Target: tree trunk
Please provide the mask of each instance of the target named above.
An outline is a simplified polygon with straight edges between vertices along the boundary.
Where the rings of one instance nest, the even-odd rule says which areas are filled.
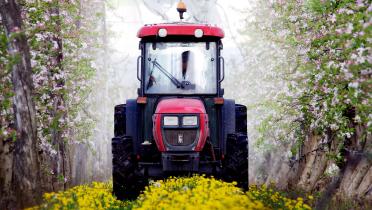
[[[35,109],[32,99],[33,84],[32,81],[32,71],[30,61],[30,53],[26,37],[22,29],[22,23],[20,7],[14,0],[0,0],[0,10],[1,16],[9,41],[8,45],[9,55],[17,58],[17,63],[13,65],[12,74],[12,80],[15,94],[13,103],[17,134],[17,139],[14,143],[13,160],[12,167],[11,192],[16,202],[13,202],[13,208],[19,208],[34,204],[40,199],[41,195],[39,188],[39,172],[40,174],[37,147],[37,143]]]
[[[325,146],[319,143],[321,138],[318,136],[311,134],[307,136],[305,141],[300,154],[301,156],[299,161],[299,165],[297,174],[299,179],[298,180],[297,187],[310,191],[320,186],[315,186],[318,184],[328,165],[328,158],[326,152]]]
[[[13,144],[11,139],[0,139],[0,192],[0,209],[5,209],[7,204],[12,202],[12,198],[9,196],[11,193],[12,170],[13,156],[13,148],[14,144]]]
[[[355,135],[351,138],[351,144],[347,146],[347,151],[346,155],[347,159],[347,163],[345,166],[345,171],[343,179],[340,185],[340,192],[342,195],[356,199],[368,200],[372,200],[372,138],[371,134],[367,134],[367,128],[360,126],[356,126],[356,131]]]

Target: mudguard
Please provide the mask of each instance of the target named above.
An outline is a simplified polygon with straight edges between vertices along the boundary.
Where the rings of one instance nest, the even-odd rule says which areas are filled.
[[[114,135],[115,137],[124,136],[126,133],[126,104],[119,104],[121,105],[116,105],[114,109]]]
[[[132,138],[133,142],[134,152],[137,153],[139,144],[138,145],[139,140],[138,133],[139,126],[138,121],[140,114],[140,110],[138,106],[137,101],[134,99],[128,99],[126,102],[126,136],[130,136]]]
[[[235,134],[235,109],[235,100],[229,99],[225,99],[222,108],[222,128],[223,143],[221,144],[221,148],[224,154],[226,151],[226,143],[228,134]]]

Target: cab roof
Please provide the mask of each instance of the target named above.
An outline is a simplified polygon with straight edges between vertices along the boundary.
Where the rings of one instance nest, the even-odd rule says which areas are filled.
[[[194,36],[196,28],[197,29],[201,29],[203,32],[203,37],[213,37],[220,38],[220,39],[224,37],[224,32],[221,28],[207,24],[196,24],[192,23],[176,22],[177,23],[172,23],[152,24],[143,26],[138,32],[137,36],[139,37],[137,38],[144,38],[149,37],[158,36],[159,30],[164,28],[167,32],[167,36],[171,35],[172,36]]]

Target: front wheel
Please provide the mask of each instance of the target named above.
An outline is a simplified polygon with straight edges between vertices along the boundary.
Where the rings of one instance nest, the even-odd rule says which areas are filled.
[[[226,154],[223,163],[224,168],[223,173],[223,179],[229,182],[236,181],[239,187],[245,189],[243,190],[248,190],[248,140],[247,135],[240,133],[235,134],[230,134],[227,139],[226,146]]]
[[[145,184],[145,180],[141,173],[140,173],[138,169],[138,165],[135,160],[133,152],[133,143],[130,137],[123,136],[121,137],[116,137],[112,139],[113,171],[113,192],[119,200],[130,199],[128,200],[136,199],[140,192],[140,191],[144,189]]]

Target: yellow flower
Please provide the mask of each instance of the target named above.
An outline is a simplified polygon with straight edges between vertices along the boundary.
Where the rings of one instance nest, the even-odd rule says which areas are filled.
[[[98,209],[125,209],[127,208],[136,210],[159,209],[182,209],[186,210],[203,209],[212,209],[247,210],[252,209],[256,210],[277,209],[311,209],[311,207],[303,203],[303,197],[296,200],[292,200],[281,195],[281,194],[270,187],[264,186],[260,187],[256,186],[251,186],[249,191],[243,192],[240,188],[236,187],[236,182],[228,183],[217,179],[213,177],[199,176],[195,176],[189,177],[171,177],[166,180],[150,181],[150,184],[136,201],[118,201],[112,194],[112,183],[106,183],[94,182],[89,185],[83,185],[74,187],[68,190],[56,193],[45,193],[43,196],[45,203],[32,209],[79,209],[83,210]]]

